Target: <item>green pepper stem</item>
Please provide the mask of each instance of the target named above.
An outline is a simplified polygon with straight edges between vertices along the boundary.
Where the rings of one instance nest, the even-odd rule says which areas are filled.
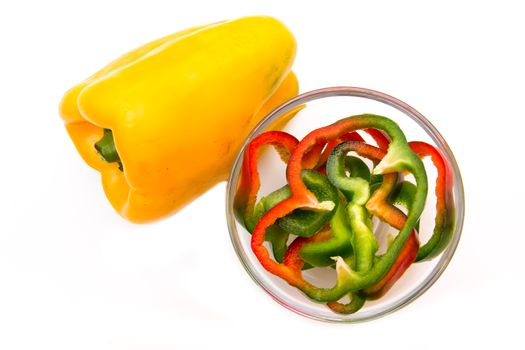
[[[94,147],[101,156],[103,160],[109,163],[115,163],[115,162],[119,164],[119,169],[123,172],[123,166],[115,145],[112,130],[108,129],[104,129],[104,132],[102,137],[99,141],[94,144]]]

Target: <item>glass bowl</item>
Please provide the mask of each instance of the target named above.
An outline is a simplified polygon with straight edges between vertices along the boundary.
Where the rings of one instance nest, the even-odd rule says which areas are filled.
[[[301,315],[318,320],[337,322],[358,322],[380,317],[399,309],[413,301],[431,287],[443,272],[452,258],[460,239],[464,215],[464,195],[460,172],[451,150],[439,132],[423,115],[407,104],[389,95],[368,89],[353,87],[331,87],[304,93],[290,100],[277,108],[262,120],[250,133],[237,156],[228,181],[226,202],[228,227],[234,248],[245,269],[255,282],[280,304]],[[385,116],[397,122],[405,134],[408,141],[423,141],[431,144],[440,149],[451,165],[453,173],[456,222],[453,237],[444,251],[432,260],[414,263],[384,296],[377,300],[367,301],[361,310],[353,314],[345,315],[335,313],[324,304],[314,302],[300,291],[265,270],[252,252],[250,245],[251,235],[237,220],[234,214],[233,203],[239,181],[244,149],[251,140],[288,115],[290,111],[302,108],[288,123],[283,130],[289,132],[300,140],[312,130],[352,115],[371,113]],[[258,198],[269,193],[285,184],[285,165],[274,151],[267,151],[260,157],[259,167],[261,186]],[[425,242],[430,236],[434,225],[435,207],[435,196],[434,192],[436,172],[429,158],[424,160],[428,177],[429,187],[426,206],[420,224],[420,241]],[[313,269],[302,272],[305,277],[316,284],[326,287],[333,285],[335,273]],[[387,233],[393,231],[390,227],[376,220],[373,229],[380,244],[379,254],[386,249]]]

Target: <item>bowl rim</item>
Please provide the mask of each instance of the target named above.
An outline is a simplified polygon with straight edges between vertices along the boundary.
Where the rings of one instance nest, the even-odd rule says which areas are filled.
[[[400,309],[414,301],[431,287],[442,274],[450,262],[458,246],[463,228],[465,205],[464,189],[460,171],[452,151],[443,137],[431,122],[418,111],[406,103],[392,96],[378,91],[365,88],[348,86],[333,86],[314,90],[300,94],[277,107],[260,121],[250,132],[244,141],[236,157],[230,172],[226,188],[226,212],[227,222],[230,238],[235,251],[244,268],[252,279],[257,284],[276,301],[287,309],[308,318],[320,321],[342,323],[354,323],[373,320],[382,317]],[[360,316],[359,312],[349,315],[341,315],[334,313],[334,317],[330,318],[310,313],[296,308],[286,303],[263,282],[257,276],[257,272],[253,269],[237,239],[238,233],[236,226],[236,220],[233,210],[233,203],[243,158],[242,156],[247,145],[254,137],[264,130],[277,118],[292,109],[311,101],[335,96],[359,97],[377,101],[399,110],[418,124],[430,137],[445,155],[453,170],[454,189],[456,217],[456,226],[452,238],[447,247],[441,254],[440,259],[436,265],[418,287],[388,307],[374,314],[367,314]]]

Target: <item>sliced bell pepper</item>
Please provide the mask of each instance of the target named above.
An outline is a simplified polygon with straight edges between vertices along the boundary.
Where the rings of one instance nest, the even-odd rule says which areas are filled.
[[[288,185],[263,198],[254,207],[257,213],[251,241],[252,250],[263,267],[299,289],[313,300],[326,303],[334,312],[349,314],[358,311],[364,304],[366,299],[375,299],[384,295],[415,260],[429,258],[440,253],[450,238],[450,228],[454,222],[451,172],[441,154],[433,146],[420,142],[407,143],[405,136],[395,123],[384,117],[373,115],[362,115],[347,118],[328,126],[313,131],[300,141],[294,140],[284,158],[288,163],[286,171]],[[438,173],[436,183],[437,211],[434,232],[428,242],[420,249],[417,231],[420,217],[425,205],[427,188],[426,172],[421,158],[431,156]],[[307,266],[333,266],[335,260],[336,284],[330,288],[320,288],[307,281],[302,274]],[[372,215],[400,231],[383,254],[376,256],[378,245],[372,229]],[[275,251],[273,261],[262,242],[272,236],[274,227],[280,227],[287,239],[281,239],[278,259]],[[361,129],[368,133],[379,147],[368,145],[356,131]],[[360,158],[349,156],[348,152],[356,152],[358,156],[372,160],[374,166],[372,174],[365,163]],[[397,182],[404,171],[412,174],[417,184],[406,181]],[[256,157],[246,156],[251,152],[249,147],[244,160],[249,164],[256,164]],[[278,224],[291,218],[294,225],[288,226]],[[347,294],[351,302],[345,303],[338,301]],[[289,236],[296,237],[287,248]],[[403,205],[407,213],[400,210],[396,205]],[[304,211],[308,216],[296,215]]]
[[[257,224],[252,235],[252,249],[262,265],[270,272],[284,279],[290,284],[299,288],[312,299],[319,301],[335,301],[347,293],[371,286],[383,277],[391,268],[418,220],[424,206],[427,190],[427,182],[425,169],[419,158],[409,148],[404,135],[397,125],[389,119],[374,115],[362,115],[344,119],[329,126],[315,130],[306,136],[296,147],[291,156],[287,169],[288,182],[292,191],[292,196],[276,205],[265,214]],[[282,264],[277,263],[270,258],[267,250],[263,245],[266,229],[273,224],[278,218],[283,217],[298,208],[308,208],[316,210],[334,210],[335,204],[329,201],[320,202],[306,187],[300,176],[304,155],[318,144],[326,144],[328,140],[336,139],[349,132],[367,128],[377,128],[385,131],[391,139],[388,152],[374,170],[374,174],[381,174],[408,170],[414,175],[418,188],[412,209],[409,213],[406,223],[386,253],[379,257],[373,267],[365,273],[353,271],[341,257],[336,257],[337,282],[333,288],[318,288],[309,283],[292,269]]]

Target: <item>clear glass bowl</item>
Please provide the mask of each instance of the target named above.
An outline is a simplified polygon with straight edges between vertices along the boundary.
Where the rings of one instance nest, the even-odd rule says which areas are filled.
[[[368,89],[352,87],[331,87],[304,93],[288,101],[270,113],[254,128],[245,141],[237,157],[231,172],[227,187],[227,220],[231,239],[237,254],[246,270],[255,282],[280,304],[293,311],[304,316],[319,320],[337,322],[358,322],[380,317],[399,309],[413,301],[431,287],[443,272],[453,256],[460,239],[464,215],[464,195],[460,172],[451,150],[437,129],[420,113],[405,103],[389,95]],[[408,141],[423,141],[438,147],[449,161],[453,170],[454,192],[456,215],[456,224],[452,240],[444,251],[432,260],[413,264],[387,293],[381,299],[366,302],[363,308],[354,314],[344,315],[334,313],[324,304],[314,302],[297,289],[265,270],[252,252],[250,245],[251,234],[236,220],[233,209],[233,202],[239,179],[244,148],[253,138],[267,130],[270,125],[286,117],[286,113],[300,106],[303,107],[287,125],[283,130],[292,134],[300,140],[312,130],[352,115],[367,113],[382,115],[396,121],[404,132]],[[264,153],[260,160],[259,167],[261,182],[260,198],[285,184],[285,165],[272,150]],[[420,224],[420,238],[423,243],[431,236],[434,224],[435,206],[434,192],[436,172],[428,158],[424,162],[429,182],[429,192],[425,209]],[[333,285],[335,273],[326,270],[312,269],[303,272],[304,277],[318,285],[327,287]],[[386,249],[387,234],[393,230],[386,225],[375,220],[374,229],[380,245],[379,254]]]

